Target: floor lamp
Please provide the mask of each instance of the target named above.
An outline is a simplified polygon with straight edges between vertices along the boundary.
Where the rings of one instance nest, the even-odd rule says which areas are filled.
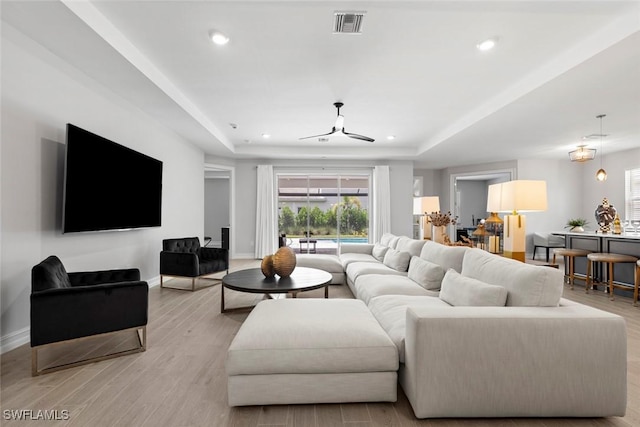
[[[521,213],[526,212],[545,211],[547,208],[547,200],[546,181],[528,180],[516,180],[494,185],[500,185],[500,208],[497,212],[511,212],[504,217],[504,256],[524,262],[526,250],[526,217]]]
[[[421,227],[423,238],[430,240],[432,236],[429,214],[440,211],[439,196],[425,196],[423,197],[418,197],[414,198],[414,206],[413,211],[414,215],[421,215],[422,222]]]

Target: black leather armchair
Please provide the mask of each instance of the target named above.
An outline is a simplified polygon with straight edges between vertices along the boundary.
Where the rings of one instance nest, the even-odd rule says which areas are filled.
[[[32,283],[30,315],[31,321],[32,375],[36,375],[96,361],[146,350],[146,327],[148,319],[148,283],[140,280],[140,273],[138,269],[126,269],[68,273],[57,256],[51,256],[32,268]],[[51,344],[80,339],[96,335],[122,331],[131,329],[136,331],[139,346],[132,349],[40,370],[38,366],[38,350]]]
[[[190,237],[186,238],[168,239],[163,240],[163,250],[160,254],[160,265],[161,287],[166,287],[163,282],[163,276],[191,277],[192,281],[191,291],[195,291],[195,279],[199,277],[208,275],[225,270],[228,274],[229,264],[229,251],[225,248],[219,248],[201,247],[200,242],[198,237]]]

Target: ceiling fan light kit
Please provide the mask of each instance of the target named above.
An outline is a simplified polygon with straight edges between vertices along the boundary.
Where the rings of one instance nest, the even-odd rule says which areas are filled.
[[[341,102],[336,102],[332,105],[337,108],[337,116],[336,121],[331,131],[325,134],[316,135],[299,138],[299,140],[319,138],[317,139],[321,140],[328,139],[330,136],[342,134],[350,138],[364,141],[369,142],[373,142],[376,140],[370,137],[358,134],[346,132],[344,128],[344,117],[340,113],[340,109],[345,105]]]

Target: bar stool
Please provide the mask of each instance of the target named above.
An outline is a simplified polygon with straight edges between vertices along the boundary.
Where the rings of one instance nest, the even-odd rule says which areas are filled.
[[[635,277],[634,298],[634,305],[638,306],[637,305],[637,302],[639,297],[640,279],[640,260],[638,260],[636,264]]]
[[[603,262],[607,264],[608,268],[608,285],[610,300],[614,300],[614,287],[622,288],[628,290],[628,286],[614,284],[613,272],[615,263],[632,263],[636,264],[634,270],[634,295],[633,306],[637,305],[638,292],[639,282],[640,282],[637,263],[638,263],[638,258],[634,256],[611,253],[591,253],[587,255],[588,262],[587,265],[587,281],[585,290],[587,294],[592,281],[592,262]]]
[[[559,255],[564,257],[565,263],[567,263],[568,258],[569,276],[569,280],[570,288],[573,289],[574,283],[574,267],[575,257],[585,257],[593,251],[581,249],[562,248],[554,249],[553,254],[552,264],[556,265],[556,256]],[[566,274],[565,277],[566,280]]]

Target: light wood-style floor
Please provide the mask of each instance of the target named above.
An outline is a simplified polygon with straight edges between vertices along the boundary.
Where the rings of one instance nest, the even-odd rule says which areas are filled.
[[[32,378],[30,374],[30,348],[27,344],[3,355],[1,362],[0,424],[4,426],[169,426],[346,426],[350,427],[427,425],[432,426],[618,426],[623,427],[640,426],[640,308],[632,306],[630,299],[619,297],[611,302],[602,291],[585,295],[583,287],[565,288],[565,297],[624,316],[628,327],[628,409],[625,418],[587,419],[461,419],[417,420],[400,387],[397,403],[299,405],[231,408],[227,405],[226,380],[224,365],[227,348],[247,314],[220,314],[220,284],[193,293],[155,287],[150,290],[150,315],[147,351]],[[50,353],[50,359],[96,353],[116,346],[123,348],[132,342],[131,334],[66,346],[61,353]],[[5,419],[5,410],[68,410],[69,419],[57,421],[15,421]],[[224,291],[228,307],[259,301],[260,296]],[[353,298],[347,286],[330,286],[330,298]],[[232,263],[233,270],[260,266],[256,260],[237,260]],[[300,298],[322,298],[322,290],[299,294]],[[170,284],[190,287],[190,280],[174,279]],[[197,286],[208,286],[214,282],[201,278]],[[602,369],[607,369],[607,361],[602,360]],[[590,356],[575,354],[576,358]]]

